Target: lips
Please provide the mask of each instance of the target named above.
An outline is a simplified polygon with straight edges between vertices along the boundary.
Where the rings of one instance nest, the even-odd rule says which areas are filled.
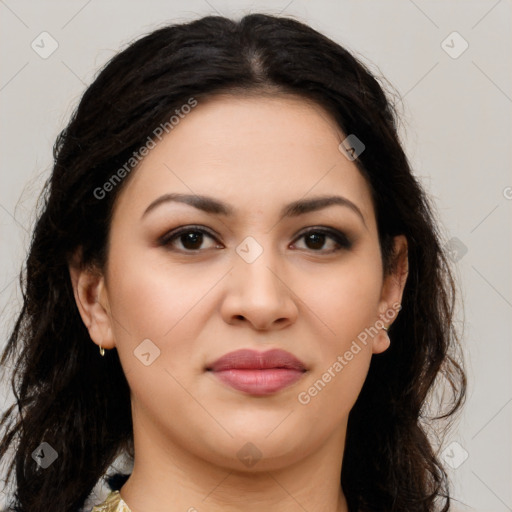
[[[304,363],[288,352],[278,349],[261,352],[247,349],[243,349],[224,355],[206,368],[210,372],[222,382],[235,389],[254,395],[269,395],[287,387],[299,380],[307,370]]]
[[[229,353],[223,356],[210,365],[207,369],[213,371],[220,371],[232,369],[258,369],[262,370],[266,369],[281,368],[303,371],[306,369],[304,364],[298,359],[290,353],[283,350],[275,349],[264,352],[259,352],[247,349],[243,349]]]

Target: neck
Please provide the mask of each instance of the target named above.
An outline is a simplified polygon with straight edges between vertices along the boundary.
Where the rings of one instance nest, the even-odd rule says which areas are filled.
[[[331,512],[349,512],[340,483],[340,477],[346,426],[340,431],[336,431],[322,446],[316,447],[303,457],[289,464],[267,463],[266,467],[259,461],[245,471],[239,470],[239,465],[207,460],[182,449],[152,423],[142,424],[134,420],[134,440],[135,456],[133,472],[120,491],[121,496],[132,512],[199,512],[205,510],[212,512],[301,512],[305,510],[323,510]]]

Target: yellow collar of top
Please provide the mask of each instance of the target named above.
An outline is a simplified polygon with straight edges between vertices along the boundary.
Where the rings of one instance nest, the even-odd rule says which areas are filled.
[[[127,505],[121,497],[119,490],[115,490],[110,492],[104,502],[99,505],[93,507],[91,512],[132,512]]]

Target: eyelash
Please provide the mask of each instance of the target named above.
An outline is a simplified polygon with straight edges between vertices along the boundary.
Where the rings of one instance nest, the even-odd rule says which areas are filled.
[[[311,249],[312,252],[323,254],[328,254],[336,252],[343,249],[348,250],[352,248],[352,243],[345,234],[335,229],[322,227],[311,228],[299,235],[295,240],[298,240],[312,234],[318,234],[325,235],[335,241],[338,247],[332,250],[328,251],[317,250]],[[188,233],[200,233],[209,237],[217,241],[216,237],[210,231],[198,226],[191,225],[174,230],[161,237],[158,242],[160,246],[170,247],[173,241],[177,239],[181,236]],[[178,252],[196,254],[202,250],[200,249],[170,249]]]

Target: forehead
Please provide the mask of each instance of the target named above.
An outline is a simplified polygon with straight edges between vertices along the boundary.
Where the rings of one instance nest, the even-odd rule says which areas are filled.
[[[201,101],[187,114],[182,114],[178,123],[149,152],[134,172],[119,199],[117,208],[130,208],[141,212],[158,196],[165,193],[181,193],[213,196],[233,205],[235,212],[257,208],[269,211],[303,197],[339,193],[358,205],[368,220],[373,214],[369,187],[356,165],[337,148],[345,136],[331,115],[319,105],[297,96],[247,96],[218,95],[205,101]]]

